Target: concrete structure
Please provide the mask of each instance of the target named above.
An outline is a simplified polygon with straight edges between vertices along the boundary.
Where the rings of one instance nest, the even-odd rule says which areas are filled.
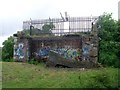
[[[55,29],[54,27],[52,31],[53,33],[57,33],[60,32],[58,33],[69,32],[85,32],[90,31],[92,26],[91,25],[92,22],[97,18],[99,17],[96,16],[92,16],[94,17],[68,17],[68,21],[64,21],[60,18],[47,19],[39,20],[34,20],[24,21],[23,24],[23,28],[24,30],[29,29],[30,29],[30,25],[31,23],[33,27],[34,25],[34,28],[42,29],[42,26],[47,23],[52,22],[55,27]]]
[[[97,18],[81,18],[76,17],[69,19],[69,22],[63,21],[60,19],[54,20],[56,19],[51,20],[54,24],[56,28],[57,29],[54,29],[52,34],[59,33],[61,34],[62,33],[58,30],[63,30],[62,34],[64,34],[61,36],[55,36],[56,35],[50,36],[41,36],[41,35],[34,37],[36,36],[26,36],[25,33],[21,32],[18,32],[17,35],[13,35],[17,37],[17,41],[15,38],[14,53],[14,59],[18,61],[22,61],[25,62],[30,60],[34,58],[35,60],[39,60],[47,58],[48,60],[48,65],[52,65],[55,66],[58,64],[66,65],[70,67],[75,67],[77,64],[77,67],[83,67],[88,66],[87,68],[95,67],[93,66],[97,63],[98,55],[98,35],[97,28],[96,24]],[[48,20],[45,20],[41,21],[32,21],[32,25],[34,25],[34,28],[37,24],[39,27],[39,24],[42,25],[45,23],[49,22]],[[28,21],[23,23],[26,25],[31,22]],[[69,28],[68,32],[64,31]],[[57,58],[59,57],[59,59],[57,62]],[[78,64],[78,62],[81,63],[83,64]],[[57,55],[54,53],[55,51],[57,54]],[[64,58],[64,60],[60,60],[63,58]],[[68,62],[70,62],[71,61],[70,65]],[[83,30],[83,32],[80,31]],[[76,65],[74,64],[75,62],[76,64]],[[66,23],[66,27],[65,25]],[[49,53],[50,51],[50,55]],[[67,61],[66,63],[66,59]],[[92,64],[93,62],[94,64]],[[55,57],[52,57],[53,56]],[[54,65],[53,64],[54,62]],[[80,66],[81,65],[83,66]]]

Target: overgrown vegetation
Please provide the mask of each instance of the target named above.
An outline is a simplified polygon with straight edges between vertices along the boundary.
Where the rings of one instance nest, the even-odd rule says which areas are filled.
[[[120,55],[120,19],[119,21],[115,21],[112,17],[112,14],[103,13],[105,14],[99,19],[97,25],[98,23],[99,36],[101,40],[100,41],[99,46],[100,44],[99,49],[99,62],[106,66],[106,65],[109,66],[120,67],[119,65]]]
[[[13,60],[13,50],[14,42],[13,37],[9,37],[7,41],[6,39],[3,43],[2,52],[2,60],[8,62],[1,62],[0,64],[3,63],[2,66],[2,88],[116,88],[120,87],[119,83],[118,68],[112,68],[115,67],[120,67],[119,65],[120,55],[120,19],[119,21],[115,21],[111,16],[111,14],[107,14],[105,13],[99,20],[97,24],[98,25],[99,33],[99,37],[101,38],[100,42],[99,53],[99,62],[103,64],[105,66],[114,66],[112,67],[108,67],[93,69],[88,69],[82,70],[79,68],[47,68],[44,63],[39,63],[36,61],[34,61],[34,59],[27,63],[20,63],[12,62]],[[46,29],[48,28],[52,28],[47,24],[43,27],[46,31],[44,32],[48,32],[52,29]],[[33,35],[37,35],[39,31],[39,30],[37,28],[38,31],[34,32],[33,31]],[[30,33],[28,32],[27,32],[28,34]],[[1,81],[0,83],[1,85]]]
[[[100,43],[99,52],[99,62],[105,66],[109,66],[120,67],[119,62],[120,64],[120,20],[118,21],[117,21],[112,18],[112,14],[104,13],[99,19],[97,24],[98,26],[99,34],[100,40],[101,38],[99,45]],[[6,39],[3,43],[2,56],[2,60],[6,61],[10,61],[13,56],[13,45],[14,45],[13,41],[13,37],[9,37],[7,41]],[[54,27],[53,23],[51,23],[43,25],[42,30],[34,29],[32,32],[33,35],[38,35],[42,32],[43,33],[50,33],[48,34],[52,35],[52,31],[51,33],[52,28],[54,28]],[[29,30],[24,31],[28,34],[29,34]]]
[[[88,69],[82,70],[78,68],[74,69],[75,68],[46,68],[44,64],[42,63],[41,63],[37,65],[24,63],[8,62],[3,62],[2,67],[2,84],[3,88],[117,88],[119,83],[118,82],[118,69],[116,68],[112,68],[108,67],[106,68],[92,69]]]
[[[2,47],[0,47],[0,61],[2,61]]]
[[[49,35],[53,35],[52,31],[53,27],[54,29],[55,27],[52,22],[48,23],[47,23],[42,26],[42,29],[34,28],[32,28],[31,32],[32,36],[37,36],[42,35],[40,36]],[[30,34],[30,30],[23,30],[24,33],[28,36]]]
[[[8,39],[3,42],[2,53],[2,60],[5,61],[9,61],[13,59],[13,50],[14,44],[14,40],[12,36],[11,35]]]

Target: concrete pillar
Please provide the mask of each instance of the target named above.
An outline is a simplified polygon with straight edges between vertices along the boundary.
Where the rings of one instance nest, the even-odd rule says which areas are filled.
[[[19,61],[26,62],[29,58],[29,50],[28,43],[28,39],[24,37],[18,37],[16,41],[16,37],[15,39],[14,52],[14,57],[15,61]]]

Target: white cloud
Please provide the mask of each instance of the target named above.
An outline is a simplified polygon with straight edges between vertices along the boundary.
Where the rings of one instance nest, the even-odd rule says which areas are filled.
[[[8,40],[6,39],[10,36],[3,36],[5,37],[1,36],[0,37],[0,47],[4,46],[1,44],[6,40]]]
[[[34,19],[38,19],[47,18],[50,16],[52,18],[56,17],[60,17],[60,14],[59,14],[61,11],[64,17],[64,12],[67,11],[70,16],[89,16],[93,15],[94,16],[98,16],[102,14],[103,14],[103,12],[113,13],[113,16],[116,20],[118,17],[118,1],[120,0],[0,0],[0,32],[2,31],[4,32],[2,32],[5,37],[4,38],[6,38],[6,36],[9,36],[18,30],[21,30],[22,28],[22,22],[26,20],[29,20],[30,18]],[[3,41],[5,39],[1,40]]]
[[[57,13],[66,11],[72,16],[85,16],[93,14],[94,15],[99,15],[103,13],[104,12],[113,12],[113,14],[116,14],[115,16],[117,16],[117,9],[117,4],[119,0],[0,0],[0,10],[2,13],[2,18],[18,17],[22,16],[20,17],[29,17],[33,15],[33,17],[42,17],[47,16],[60,15]],[[49,15],[44,15],[46,14],[48,14]]]

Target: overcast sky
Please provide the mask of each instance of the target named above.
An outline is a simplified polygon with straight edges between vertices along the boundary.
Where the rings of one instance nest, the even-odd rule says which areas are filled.
[[[0,0],[0,46],[1,46],[3,41],[8,37],[13,34],[17,32],[18,31],[22,30],[22,25],[23,21],[30,20],[30,18],[33,19],[46,19],[50,17],[53,18],[60,18],[60,11],[64,17],[64,12],[67,11],[67,12],[71,17],[78,16],[98,16],[103,14],[103,12],[113,13],[113,18],[117,20],[118,18],[118,1],[120,1],[120,0]]]

